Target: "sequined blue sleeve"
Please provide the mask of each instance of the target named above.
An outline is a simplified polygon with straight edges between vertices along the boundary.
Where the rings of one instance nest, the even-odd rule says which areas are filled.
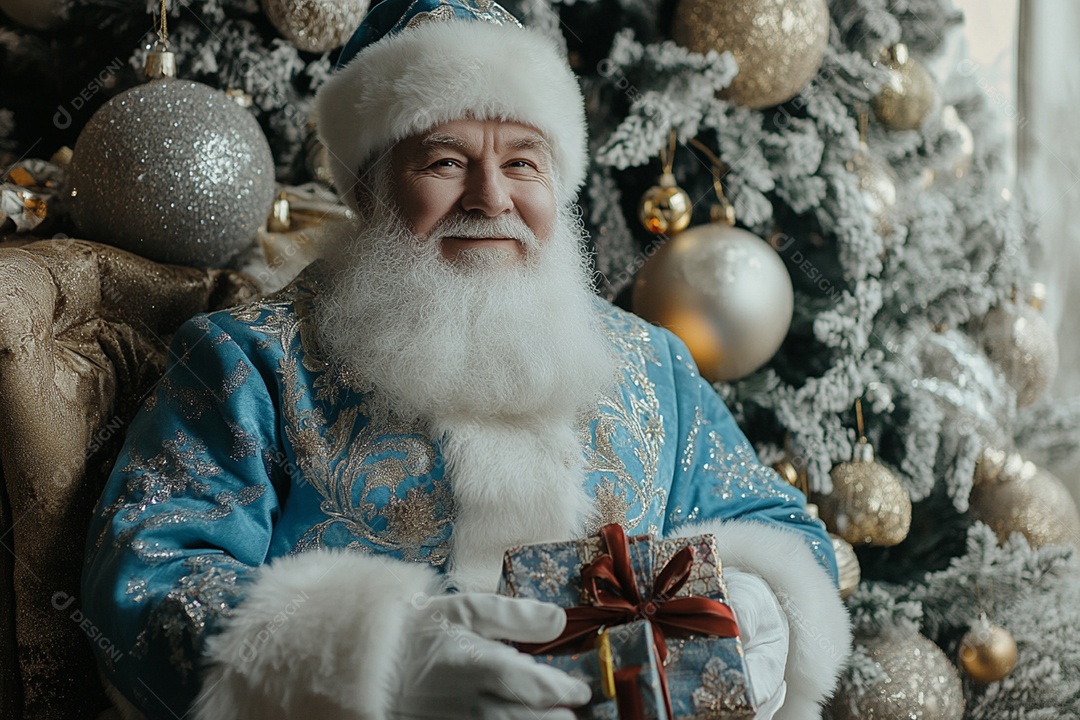
[[[125,443],[91,522],[83,580],[83,608],[87,617],[109,642],[106,650],[97,649],[99,661],[110,681],[149,718],[183,717],[199,689],[201,652],[204,639],[240,600],[247,577],[264,562],[278,508],[283,469],[271,459],[280,455],[273,400],[264,378],[271,377],[231,336],[202,315],[184,324],[173,337],[167,371],[129,427]]]
[[[670,346],[678,411],[678,454],[665,525],[665,535],[684,523],[709,520],[752,520],[794,531],[804,536],[815,558],[836,582],[837,572],[833,549],[823,524],[806,512],[806,498],[800,491],[782,480],[773,469],[762,464],[726,406],[708,382],[700,377],[684,344],[672,334],[665,332]]]

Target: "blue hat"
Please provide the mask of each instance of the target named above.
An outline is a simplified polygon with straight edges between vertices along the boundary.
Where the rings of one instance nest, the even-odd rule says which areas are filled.
[[[377,156],[401,140],[444,123],[465,118],[519,122],[537,129],[550,144],[556,175],[556,197],[561,202],[571,202],[584,181],[588,162],[584,108],[580,89],[560,46],[541,32],[526,28],[493,0],[384,0],[373,6],[341,53],[335,74],[318,90],[316,105],[320,138],[329,151],[331,169],[338,191],[352,208],[357,209],[352,191],[362,170]]]
[[[363,49],[386,36],[430,22],[446,21],[457,18],[468,20],[477,20],[498,25],[509,24],[522,27],[520,21],[493,0],[480,0],[476,3],[465,0],[446,1],[442,0],[383,0],[370,8],[360,25],[345,45],[337,61],[336,68],[341,69]]]

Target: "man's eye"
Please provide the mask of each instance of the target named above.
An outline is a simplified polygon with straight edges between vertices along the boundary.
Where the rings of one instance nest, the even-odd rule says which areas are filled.
[[[507,164],[511,167],[520,168],[530,168],[535,166],[531,162],[524,160],[514,160]]]
[[[447,168],[457,167],[458,165],[457,161],[452,159],[440,159],[432,163],[430,167]]]

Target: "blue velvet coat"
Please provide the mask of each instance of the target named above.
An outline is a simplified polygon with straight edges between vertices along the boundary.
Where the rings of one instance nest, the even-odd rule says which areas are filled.
[[[111,644],[98,655],[110,681],[150,717],[189,706],[199,688],[203,641],[242,599],[255,570],[275,558],[322,547],[343,548],[443,567],[454,525],[455,506],[438,447],[421,423],[374,416],[370,395],[338,367],[323,361],[311,331],[312,290],[302,277],[275,297],[189,320],[173,337],[168,370],[133,422],[93,520],[89,534],[82,600],[85,613]],[[761,463],[715,391],[699,376],[686,348],[675,336],[599,300],[606,330],[625,363],[619,386],[579,423],[589,492],[595,497],[600,523],[618,521],[631,533],[671,534],[679,525],[695,520],[739,518],[790,529],[801,535],[824,570],[835,579],[835,558],[823,525],[806,512],[805,498]]]

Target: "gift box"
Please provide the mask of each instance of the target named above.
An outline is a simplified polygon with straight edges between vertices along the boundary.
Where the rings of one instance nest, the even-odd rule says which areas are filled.
[[[543,662],[558,663],[561,656],[585,653],[595,646],[599,631],[634,623],[645,623],[653,637],[655,663],[668,716],[675,720],[733,720],[753,717],[754,711],[742,648],[723,582],[722,571],[713,536],[705,534],[688,538],[657,539],[650,535],[627,537],[619,524],[614,524],[603,527],[598,535],[570,541],[516,547],[506,551],[499,591],[506,595],[532,598],[557,604],[567,609],[567,628],[557,641],[540,645],[518,646],[524,651],[538,655]]]
[[[586,651],[565,655],[541,655],[536,658],[586,682],[592,690],[592,701],[576,713],[582,720],[620,720],[624,718],[647,720],[668,720],[656,657],[653,633],[650,624],[642,619],[634,622],[605,629],[598,635],[595,647]]]

